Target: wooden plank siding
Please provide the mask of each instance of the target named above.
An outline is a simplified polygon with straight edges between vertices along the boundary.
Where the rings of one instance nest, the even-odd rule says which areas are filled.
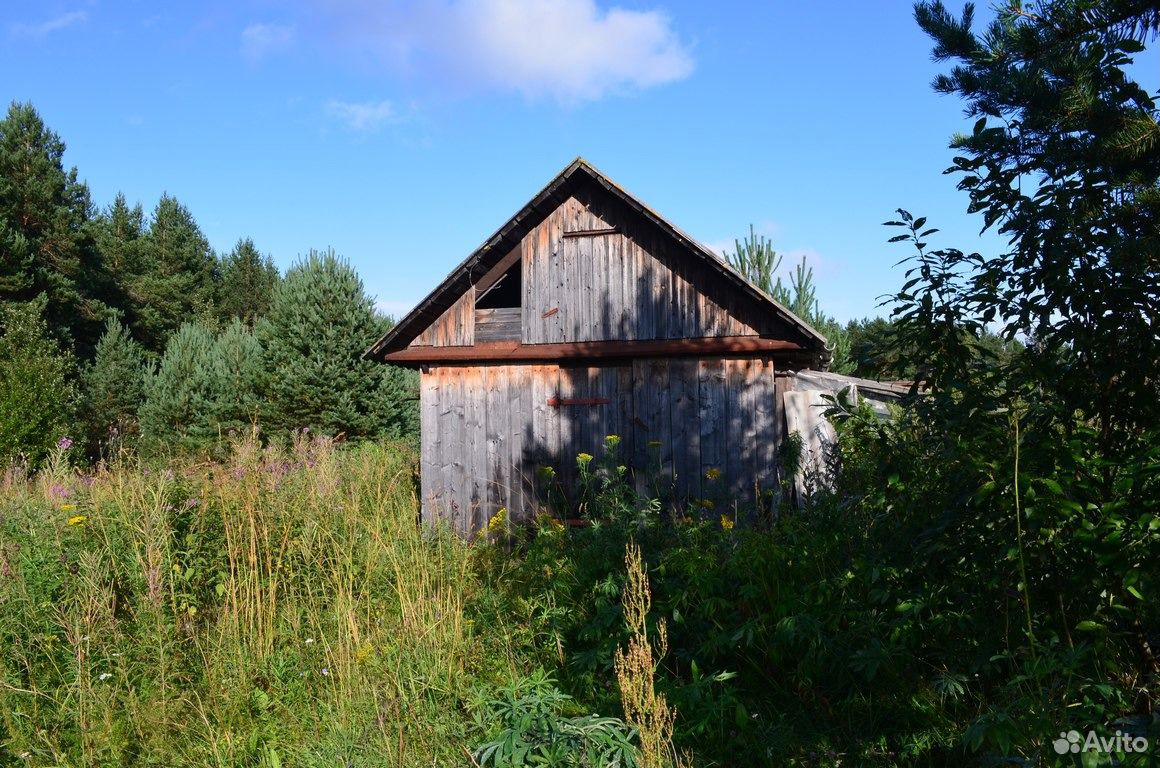
[[[708,270],[594,190],[580,190],[561,204],[521,240],[523,341],[527,344],[551,344],[579,342],[773,335],[784,330],[778,320],[767,312],[757,312],[731,292],[714,289],[720,281],[709,280]]]
[[[480,531],[500,508],[506,507],[513,522],[528,520],[548,504],[543,467],[551,467],[562,489],[572,489],[577,479],[576,455],[583,452],[602,457],[607,435],[619,436],[615,462],[630,466],[639,491],[660,496],[671,514],[752,514],[757,493],[775,488],[778,476],[776,459],[782,433],[772,358],[643,359],[602,366],[518,365],[440,366],[422,372],[420,413],[423,427],[421,489],[424,521],[443,519],[465,536]],[[577,514],[575,507],[563,510],[564,515]]]
[[[423,347],[470,346],[475,343],[475,290],[468,291],[448,309],[433,323],[417,336],[411,344],[412,347]]]
[[[474,341],[480,343],[505,340],[520,340],[522,335],[521,312],[520,308],[475,309],[474,332]]]

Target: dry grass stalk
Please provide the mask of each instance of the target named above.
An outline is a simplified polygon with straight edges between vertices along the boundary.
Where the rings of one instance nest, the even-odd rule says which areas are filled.
[[[640,764],[646,768],[683,768],[684,763],[677,755],[671,739],[677,711],[669,706],[663,694],[658,694],[655,689],[655,671],[658,663],[667,653],[667,628],[663,619],[657,622],[655,652],[648,633],[647,618],[651,603],[651,593],[638,546],[631,541],[626,547],[625,559],[627,582],[622,601],[625,620],[632,634],[626,650],[617,649],[615,663],[626,721],[638,730],[640,750]]]

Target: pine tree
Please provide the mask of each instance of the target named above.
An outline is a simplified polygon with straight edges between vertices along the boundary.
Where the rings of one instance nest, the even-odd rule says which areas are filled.
[[[255,320],[267,311],[272,293],[279,280],[279,273],[270,256],[262,256],[249,238],[238,241],[232,252],[220,259],[218,267],[219,279],[217,291],[217,309],[221,318],[227,321],[231,318],[241,318],[248,326],[253,327]]]
[[[1037,398],[1060,403],[1062,413],[1080,411],[1096,420],[1102,441],[1113,446],[1138,429],[1160,424],[1160,226],[1160,110],[1133,58],[1145,51],[1144,40],[1160,34],[1160,14],[1153,0],[1045,0],[1025,9],[1020,2],[1004,6],[984,31],[974,32],[972,4],[957,18],[940,2],[921,2],[915,6],[916,21],[934,42],[933,58],[954,63],[932,83],[937,92],[960,97],[975,124],[970,132],[952,138],[953,172],[970,198],[969,212],[981,212],[985,228],[994,227],[1009,245],[1004,253],[985,256],[946,248],[917,257],[907,289],[899,294],[898,322],[924,352],[943,342],[931,334],[950,317],[982,328],[1000,326],[1005,337],[1034,336],[1040,370],[1028,371],[1024,383],[1041,391]],[[900,224],[915,231],[899,237],[920,243],[929,237],[925,217],[904,219]]]
[[[775,251],[767,238],[756,234],[751,223],[749,235],[742,240],[735,240],[735,250],[724,254],[726,261],[748,280],[827,337],[830,356],[829,369],[842,374],[852,373],[854,367],[850,354],[849,339],[841,325],[833,318],[822,312],[816,296],[812,267],[808,266],[804,256],[796,268],[789,287],[785,286],[777,272],[784,258]]]
[[[291,430],[306,427],[327,434],[343,433],[351,437],[378,435],[383,431],[384,409],[381,402],[384,374],[375,363],[362,360],[360,355],[378,336],[381,325],[355,271],[332,251],[313,251],[291,268],[275,290],[267,317],[259,322],[257,331],[265,351],[266,389],[270,411],[268,422],[276,430]]]
[[[749,235],[742,240],[735,240],[735,250],[731,253],[725,252],[725,260],[743,276],[756,286],[782,304],[789,304],[790,296],[777,273],[784,258],[772,248],[772,242],[763,236],[756,234],[751,223]]]
[[[97,344],[93,361],[82,373],[82,416],[89,452],[94,455],[117,446],[136,437],[139,432],[137,416],[144,400],[145,355],[143,349],[134,341],[127,328],[116,319],[109,319],[105,332]]]
[[[12,103],[5,119],[0,120],[0,301],[29,301],[43,293],[46,299],[44,318],[51,333],[67,345],[77,344],[77,349],[87,356],[98,338],[109,310],[100,296],[108,284],[88,229],[92,209],[87,186],[77,180],[76,168],[66,172],[62,166],[65,143],[47,127],[31,104]]]
[[[193,375],[193,409],[195,417],[190,434],[207,444],[220,440],[231,432],[244,432],[260,421],[261,407],[260,389],[263,378],[263,358],[261,345],[251,331],[237,317],[218,335],[210,351]]]
[[[68,430],[76,399],[73,358],[70,352],[51,336],[44,315],[48,302],[47,297],[41,296],[30,302],[0,302],[0,466],[23,457],[35,465]]]
[[[139,412],[139,419],[143,445],[147,451],[162,451],[167,447],[183,450],[197,448],[205,431],[206,414],[198,406],[207,398],[202,390],[205,385],[204,369],[211,354],[214,342],[212,334],[202,325],[195,323],[185,323],[171,336],[157,368],[144,376],[145,400]]]
[[[393,439],[417,439],[420,435],[418,398],[419,377],[416,371],[389,365],[379,364],[379,382],[373,415],[380,436]],[[378,316],[379,328],[376,338],[386,334],[396,323],[390,316]]]

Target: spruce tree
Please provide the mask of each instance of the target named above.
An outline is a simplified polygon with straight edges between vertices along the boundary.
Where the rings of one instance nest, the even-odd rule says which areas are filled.
[[[0,302],[0,466],[24,457],[35,466],[58,440],[67,434],[76,399],[74,363],[71,353],[52,337],[43,315],[49,300],[42,296],[30,302]]]
[[[195,323],[185,323],[171,336],[157,368],[145,374],[144,383],[145,400],[140,410],[139,419],[143,446],[149,451],[160,451],[167,447],[186,450],[198,447],[202,436],[206,433],[206,415],[200,408],[206,397],[201,390],[205,385],[204,371],[212,351],[214,340],[212,334],[202,325]]]
[[[134,299],[138,318],[137,329],[145,346],[152,351],[161,351],[170,335],[184,323],[209,317],[213,305],[215,258],[209,245],[189,210],[172,196],[163,195],[154,212],[142,246],[141,266],[128,287]]]
[[[221,318],[227,321],[231,318],[239,318],[252,328],[256,318],[264,314],[268,308],[273,290],[279,279],[279,273],[270,255],[262,256],[250,238],[239,240],[231,252],[220,259],[218,267],[217,310]]]
[[[349,437],[377,435],[383,430],[384,409],[380,403],[384,374],[375,363],[362,360],[360,355],[378,336],[381,324],[357,274],[349,264],[331,251],[323,252],[312,251],[290,269],[275,290],[267,317],[259,322],[257,331],[265,351],[266,389],[270,411],[268,422],[276,430],[291,430],[306,427],[327,434],[345,433]]]
[[[82,373],[82,416],[89,452],[94,455],[135,438],[139,432],[137,416],[144,399],[145,354],[141,346],[134,341],[127,328],[115,318],[107,322],[105,333],[97,343],[93,362]]]
[[[129,206],[123,194],[118,193],[113,203],[95,217],[92,223],[94,241],[111,284],[109,304],[121,313],[121,319],[136,337],[144,337],[146,331],[141,326],[139,317],[144,297],[138,295],[138,281],[146,269],[145,239],[146,231],[144,214],[140,205]]]

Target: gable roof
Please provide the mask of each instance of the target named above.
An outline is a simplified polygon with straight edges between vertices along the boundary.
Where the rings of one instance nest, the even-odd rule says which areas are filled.
[[[823,359],[829,357],[825,337],[782,304],[751,283],[729,264],[706,247],[690,237],[617,184],[581,157],[577,157],[523,207],[467,258],[450,272],[447,278],[389,331],[364,352],[363,359],[382,359],[384,355],[407,346],[470,289],[474,282],[510,252],[528,232],[538,225],[584,183],[595,182],[656,228],[685,251],[708,266],[713,274],[749,296],[803,336],[807,347]]]

